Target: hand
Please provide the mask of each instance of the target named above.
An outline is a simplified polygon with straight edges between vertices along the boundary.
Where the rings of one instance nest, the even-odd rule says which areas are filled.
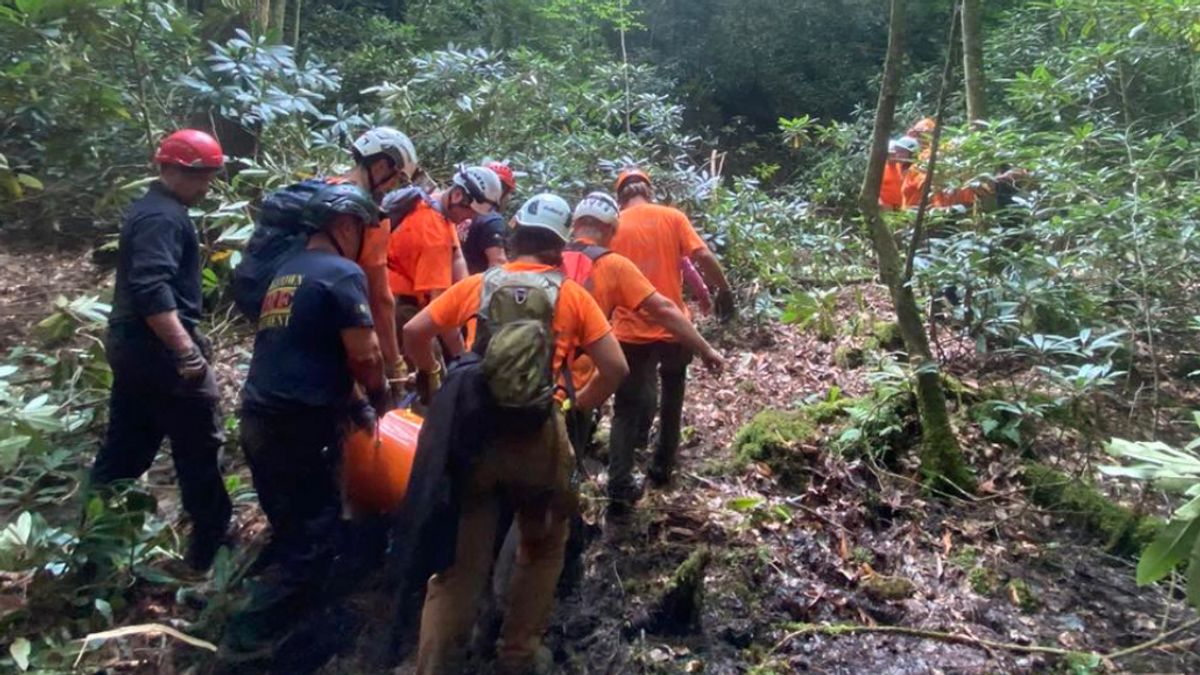
[[[707,352],[701,353],[700,358],[707,369],[711,372],[716,373],[720,373],[724,370],[726,363],[722,355],[714,349],[710,347]]]
[[[716,295],[715,304],[716,313],[719,320],[723,323],[727,323],[736,318],[736,309],[732,292],[728,289],[719,289]]]
[[[373,435],[376,431],[377,423],[377,417],[375,409],[365,400],[358,399],[351,404],[350,413],[350,419],[353,425]]]
[[[207,371],[208,364],[200,350],[194,343],[186,351],[175,353],[174,358],[177,373],[183,379],[189,381],[197,380],[203,377]]]
[[[208,336],[196,330],[193,335],[193,342],[198,349],[205,360],[211,362],[213,358],[213,348],[212,343]]]
[[[407,393],[407,369],[402,359],[388,368],[386,375],[387,387],[391,397],[392,407],[397,407]]]
[[[700,294],[697,298],[697,303],[702,314],[707,316],[712,314],[712,304],[710,294]]]
[[[441,385],[443,373],[441,366],[439,365],[436,370],[429,372],[423,371],[419,371],[417,375],[417,389],[420,401],[423,405],[428,406]]]

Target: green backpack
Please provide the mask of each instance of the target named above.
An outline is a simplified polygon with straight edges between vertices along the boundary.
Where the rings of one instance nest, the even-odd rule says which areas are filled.
[[[482,355],[482,368],[494,401],[505,413],[505,420],[523,428],[539,426],[551,412],[556,386],[554,375],[555,338],[553,323],[557,301],[564,278],[559,271],[535,272],[510,272],[496,266],[483,274],[475,351]]]

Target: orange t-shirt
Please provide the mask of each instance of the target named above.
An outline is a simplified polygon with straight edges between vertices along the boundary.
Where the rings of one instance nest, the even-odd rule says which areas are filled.
[[[396,296],[415,296],[423,306],[430,292],[444,290],[452,286],[452,264],[454,251],[459,245],[455,228],[439,211],[422,200],[414,208],[401,222],[389,238],[387,260],[390,290]]]
[[[907,163],[894,160],[888,160],[885,165],[880,189],[879,200],[880,205],[892,210],[901,209],[904,203],[902,189]]]
[[[556,374],[567,355],[582,347],[588,346],[606,335],[612,329],[594,300],[583,287],[571,280],[566,280],[560,289],[552,327],[556,337],[555,369]],[[455,284],[428,304],[427,310],[432,321],[443,331],[464,325],[479,312],[483,274],[475,274]],[[503,265],[504,270],[515,272],[544,272],[554,270],[551,266],[534,263],[515,262]]]
[[[706,247],[685,214],[671,207],[646,203],[621,211],[618,230],[610,245],[611,249],[631,260],[657,290],[673,302],[688,317],[689,313],[682,297],[682,276],[680,270],[680,260]],[[675,340],[670,332],[652,322],[643,314],[618,307],[614,316],[614,333],[621,342],[639,343]]]
[[[593,266],[585,287],[595,300],[606,317],[611,317],[617,308],[635,311],[644,301],[655,293],[656,289],[632,262],[618,253],[611,252],[597,259]],[[577,391],[594,377],[595,367],[588,355],[580,355],[572,364],[572,382]],[[579,241],[588,244],[596,244],[591,240],[581,237]]]
[[[974,189],[967,187],[955,189],[938,190],[935,184],[930,201],[930,208],[945,208],[957,205],[963,205],[968,206],[974,204],[976,197]],[[903,203],[904,208],[918,208],[927,177],[927,172],[912,166],[905,174],[902,187]]]

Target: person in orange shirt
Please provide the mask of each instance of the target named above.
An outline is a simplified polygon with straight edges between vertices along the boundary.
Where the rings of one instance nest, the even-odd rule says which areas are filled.
[[[556,405],[540,429],[526,433],[498,431],[458,485],[460,516],[454,564],[429,579],[421,620],[417,665],[418,674],[459,672],[456,665],[476,617],[475,607],[488,578],[502,497],[515,508],[519,535],[518,553],[497,653],[499,673],[526,673],[533,664],[553,606],[555,586],[561,570],[575,490],[573,486],[574,458],[560,408]],[[607,398],[628,371],[621,349],[597,303],[582,286],[561,276],[562,250],[566,243],[570,209],[560,197],[544,194],[529,199],[517,215],[509,246],[516,260],[461,281],[434,299],[403,328],[405,352],[422,372],[432,373],[438,370],[431,344],[436,335],[460,328],[479,313],[485,276],[511,274],[551,274],[560,280],[552,325],[555,336],[554,372],[559,374],[569,355],[581,349],[595,362],[598,374],[577,392],[576,403],[593,408]]]
[[[919,143],[915,138],[907,136],[889,142],[889,157],[884,169],[883,179],[881,183],[879,202],[881,206],[888,210],[898,210],[902,208],[904,203],[902,190],[904,176],[911,165],[915,154],[919,151]]]
[[[639,500],[643,488],[632,476],[634,448],[645,441],[656,412],[660,413],[660,435],[647,473],[651,480],[660,485],[669,483],[679,446],[687,367],[692,354],[668,329],[652,320],[646,313],[617,307],[614,316],[614,328],[632,372],[616,393],[610,448],[609,496],[618,507],[626,507]],[[682,298],[681,258],[691,258],[716,292],[716,311],[722,321],[733,317],[732,294],[720,264],[680,210],[653,203],[653,187],[647,174],[635,168],[621,172],[615,187],[621,207],[619,227],[611,242],[611,249],[632,261],[652,284],[687,317],[688,312]],[[658,378],[662,383],[662,405],[658,407]]]
[[[418,159],[414,145],[407,135],[391,127],[376,127],[360,135],[351,146],[355,165],[346,174],[327,180],[331,183],[351,183],[366,191],[379,205],[386,193],[401,185],[411,182],[419,170]],[[394,319],[394,299],[389,286],[388,269],[388,244],[391,227],[386,221],[379,227],[368,229],[356,261],[367,276],[369,304],[373,321],[382,352],[389,385],[395,400],[401,395],[404,371]]]
[[[390,237],[387,262],[390,288],[396,304],[394,323],[398,332],[422,308],[453,284],[462,273],[456,274],[457,261],[462,259],[455,223],[497,208],[502,192],[500,180],[493,170],[480,166],[465,166],[457,170],[450,187],[427,199],[421,199],[396,227]],[[461,335],[454,329],[443,335],[443,346],[451,358],[463,352]]]

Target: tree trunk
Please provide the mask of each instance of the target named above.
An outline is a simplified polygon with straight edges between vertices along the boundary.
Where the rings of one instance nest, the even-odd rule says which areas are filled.
[[[291,46],[295,49],[299,50],[299,44],[301,20],[302,0],[295,0],[294,5],[294,20],[291,38]]]
[[[900,82],[906,32],[906,0],[891,0],[888,48],[878,103],[868,167],[859,198],[861,210],[869,226],[881,278],[888,288],[897,314],[898,326],[910,358],[916,367],[917,400],[922,432],[921,470],[929,486],[969,491],[973,489],[974,480],[963,458],[955,435],[951,426],[938,365],[933,358],[912,288],[903,271],[901,257],[892,233],[880,215],[878,196],[884,168]]]
[[[265,33],[268,29],[270,25],[271,15],[271,0],[255,0],[255,4],[256,14],[255,19],[259,26],[259,30]]]
[[[274,0],[271,4],[271,11],[270,28],[278,33],[280,43],[284,42],[286,37],[286,20],[287,0]]]
[[[973,123],[987,119],[986,94],[986,84],[983,71],[983,50],[981,28],[982,0],[963,0],[962,9],[962,37],[965,89],[968,120]]]

